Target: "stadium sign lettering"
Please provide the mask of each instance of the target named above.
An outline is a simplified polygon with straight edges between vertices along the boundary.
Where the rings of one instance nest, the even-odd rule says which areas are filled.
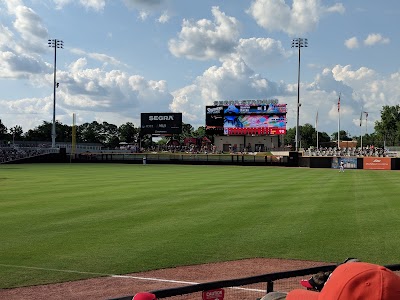
[[[212,108],[207,108],[207,114],[220,114],[220,113],[223,108],[222,106],[218,107]]]
[[[172,120],[173,122],[174,118],[172,115],[168,115],[170,116],[149,116],[149,121],[168,121]]]
[[[258,99],[254,99],[252,100],[230,100],[218,101],[214,101],[214,106],[221,105],[227,106],[230,105],[255,105],[274,104],[278,104],[278,99],[264,99],[260,100]]]

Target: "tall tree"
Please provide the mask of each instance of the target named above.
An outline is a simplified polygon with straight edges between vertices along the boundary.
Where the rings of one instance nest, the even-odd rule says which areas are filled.
[[[61,122],[56,121],[56,142],[71,142],[72,140],[72,126],[60,123]]]
[[[99,133],[100,131],[100,127],[101,125],[96,121],[91,122],[93,123],[85,123],[78,126],[77,127],[77,132],[78,142],[89,143],[101,143],[101,137]]]
[[[316,146],[317,141],[316,136],[317,133],[314,127],[311,124],[307,123],[304,125],[299,127],[300,139],[302,148],[308,148],[312,146]],[[295,149],[295,142],[296,128],[294,127],[292,128],[288,128],[284,139],[285,145],[292,145],[292,149]],[[328,142],[330,142],[330,136],[325,132],[318,132],[318,141],[319,145],[323,145]]]
[[[101,137],[101,143],[108,147],[113,148],[117,147],[119,144],[119,138],[118,127],[115,125],[107,122],[103,122],[99,127],[99,133]]]
[[[0,140],[6,139],[7,137],[7,131],[8,131],[6,126],[2,123],[1,118],[0,121]]]
[[[120,140],[128,143],[132,143],[136,141],[138,137],[139,132],[139,128],[136,128],[133,123],[129,122],[123,124],[118,128],[119,136]]]
[[[347,132],[344,130],[340,130],[340,141],[350,141],[353,139],[349,137]],[[337,142],[337,134],[339,133],[335,132],[331,135],[332,139],[333,140]]]
[[[9,130],[11,135],[13,136],[13,140],[20,140],[22,139],[23,131],[21,126],[17,125],[13,126],[15,127],[10,128],[10,130]]]
[[[192,132],[194,138],[195,137],[200,137],[198,138],[206,136],[205,128],[204,126],[200,126],[200,127]]]
[[[316,139],[315,141],[316,136],[315,133],[315,129],[311,124],[307,123],[302,126],[300,126],[301,140],[301,147],[304,148],[308,148],[311,146],[317,145],[316,144]]]
[[[295,144],[296,128],[294,127],[292,128],[288,128],[285,136],[284,139],[285,146],[287,145],[291,145],[293,150],[295,148]]]
[[[43,121],[43,124],[38,126],[33,129],[28,130],[24,135],[25,140],[32,141],[47,141],[45,142],[51,141],[52,124],[51,122]]]
[[[379,136],[381,136],[384,141],[387,141],[388,146],[393,146],[398,144],[400,137],[400,104],[395,106],[383,106],[381,113],[381,121],[376,121],[374,129]]]
[[[182,122],[182,130],[181,139],[183,139],[187,137],[192,137],[193,135],[194,127],[192,125],[188,124]]]
[[[331,142],[331,140],[329,136],[326,132],[319,132],[318,141],[320,147],[323,146],[323,147],[327,145]],[[315,143],[316,145],[316,141],[315,139]]]

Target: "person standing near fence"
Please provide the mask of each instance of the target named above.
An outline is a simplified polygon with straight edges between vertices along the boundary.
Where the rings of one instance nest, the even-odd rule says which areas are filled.
[[[344,162],[342,159],[340,162],[340,167],[338,168],[340,168],[339,172],[344,172]]]

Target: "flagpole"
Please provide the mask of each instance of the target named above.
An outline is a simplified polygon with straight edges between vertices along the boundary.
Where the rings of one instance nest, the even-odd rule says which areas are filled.
[[[316,145],[318,151],[319,146],[318,137],[318,111],[317,109],[316,120],[316,143],[317,141]]]
[[[366,122],[365,121],[366,125],[366,136],[368,133],[367,127],[368,121],[368,112],[364,111]]]
[[[340,148],[340,97],[341,93],[339,93],[338,106],[338,132],[337,143],[337,147]]]
[[[361,111],[360,120],[360,138],[361,150],[362,152],[363,145],[363,141],[362,126],[362,118],[363,110]]]

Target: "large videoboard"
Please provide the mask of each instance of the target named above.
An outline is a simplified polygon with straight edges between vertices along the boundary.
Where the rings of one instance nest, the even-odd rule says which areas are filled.
[[[273,103],[256,105],[250,104],[243,104],[237,105],[233,104],[227,105],[222,105],[206,106],[206,133],[210,135],[279,135],[286,134],[286,117],[287,109],[286,104]]]
[[[182,134],[182,113],[141,113],[141,135],[148,134]]]

